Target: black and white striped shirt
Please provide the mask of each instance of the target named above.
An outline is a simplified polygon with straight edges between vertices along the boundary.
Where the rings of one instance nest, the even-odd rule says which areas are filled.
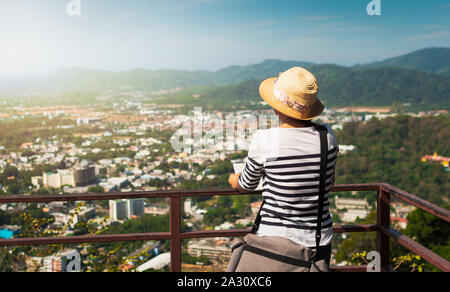
[[[317,215],[320,169],[320,140],[319,133],[313,126],[304,128],[273,128],[265,130],[258,130],[253,136],[246,161],[245,167],[239,179],[240,186],[245,190],[252,191],[257,187],[262,177],[263,189],[262,193],[265,203],[261,212],[262,219],[258,232],[258,236],[281,236],[307,247],[315,247],[315,230],[317,223]],[[323,209],[321,246],[330,244],[332,240],[332,222],[329,210],[328,194],[335,182],[335,166],[339,149],[336,139],[332,131],[328,127],[328,166],[327,170],[324,207]]]

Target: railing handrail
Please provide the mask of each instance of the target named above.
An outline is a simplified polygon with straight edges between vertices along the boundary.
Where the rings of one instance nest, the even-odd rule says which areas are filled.
[[[261,194],[261,191],[255,192],[239,193],[232,189],[209,188],[211,189],[156,191],[114,192],[106,193],[93,193],[46,195],[24,195],[0,196],[0,204],[15,203],[26,203],[68,201],[89,201],[144,198],[170,198],[171,203],[170,214],[170,232],[130,234],[115,234],[84,236],[29,238],[4,239],[0,241],[0,246],[29,245],[60,244],[129,241],[156,240],[171,239],[171,261],[172,271],[181,271],[181,240],[192,238],[225,237],[240,237],[248,233],[249,229],[213,231],[201,231],[181,232],[181,198],[185,197],[204,196],[241,195]],[[335,185],[330,192],[353,191],[377,191],[378,195],[377,206],[377,224],[334,226],[333,231],[337,233],[350,232],[377,232],[377,248],[381,255],[381,263],[384,270],[390,270],[389,245],[389,239],[392,238],[402,245],[416,253],[443,271],[450,271],[450,262],[423,246],[390,227],[390,196],[392,195],[444,220],[450,223],[450,211],[423,200],[416,196],[385,183],[371,183],[369,184],[347,184]],[[361,271],[361,267],[335,267],[334,271]]]
[[[445,209],[427,201],[422,199],[415,195],[409,193],[391,185],[386,183],[381,183],[380,186],[384,191],[388,192],[398,198],[419,208],[440,218],[450,223],[450,210]]]
[[[64,194],[51,194],[41,195],[37,194],[25,195],[20,195],[0,196],[0,204],[13,203],[27,203],[46,202],[69,201],[91,201],[140,198],[176,198],[200,196],[211,196],[234,195],[244,195],[261,194],[261,191],[247,192],[240,193],[231,188],[210,188],[206,189],[178,190],[135,191],[129,192],[88,193],[78,193],[72,194],[68,193]],[[378,191],[383,184],[381,183],[372,183],[370,184],[344,184],[336,185],[330,190],[331,192],[348,191]]]

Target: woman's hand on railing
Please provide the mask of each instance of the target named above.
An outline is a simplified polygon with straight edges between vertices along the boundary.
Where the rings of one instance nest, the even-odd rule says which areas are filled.
[[[246,191],[242,189],[239,184],[239,178],[241,174],[241,172],[237,173],[239,174],[233,174],[235,173],[230,174],[229,179],[228,181],[231,187],[236,190],[240,192],[244,192]]]

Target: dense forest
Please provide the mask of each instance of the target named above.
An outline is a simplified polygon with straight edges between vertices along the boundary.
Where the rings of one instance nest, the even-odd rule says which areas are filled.
[[[419,118],[415,118],[407,116],[400,116],[383,120],[374,119],[364,124],[358,123],[349,123],[344,126],[343,130],[337,131],[336,135],[340,145],[354,145],[358,148],[356,152],[340,156],[337,163],[336,172],[336,183],[353,183],[386,182],[419,196],[424,199],[442,206],[448,204],[450,184],[449,179],[449,173],[444,171],[444,167],[438,163],[422,162],[421,157],[425,155],[431,155],[435,152],[442,156],[450,156],[450,119],[446,116]]]

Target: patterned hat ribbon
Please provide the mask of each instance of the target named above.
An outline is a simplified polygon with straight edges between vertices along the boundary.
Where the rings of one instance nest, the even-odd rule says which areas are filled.
[[[302,104],[294,100],[288,96],[281,90],[278,88],[277,83],[278,79],[276,79],[273,86],[274,90],[273,91],[275,96],[280,102],[289,107],[295,110],[303,113],[308,110],[309,110],[309,106],[307,105]]]

